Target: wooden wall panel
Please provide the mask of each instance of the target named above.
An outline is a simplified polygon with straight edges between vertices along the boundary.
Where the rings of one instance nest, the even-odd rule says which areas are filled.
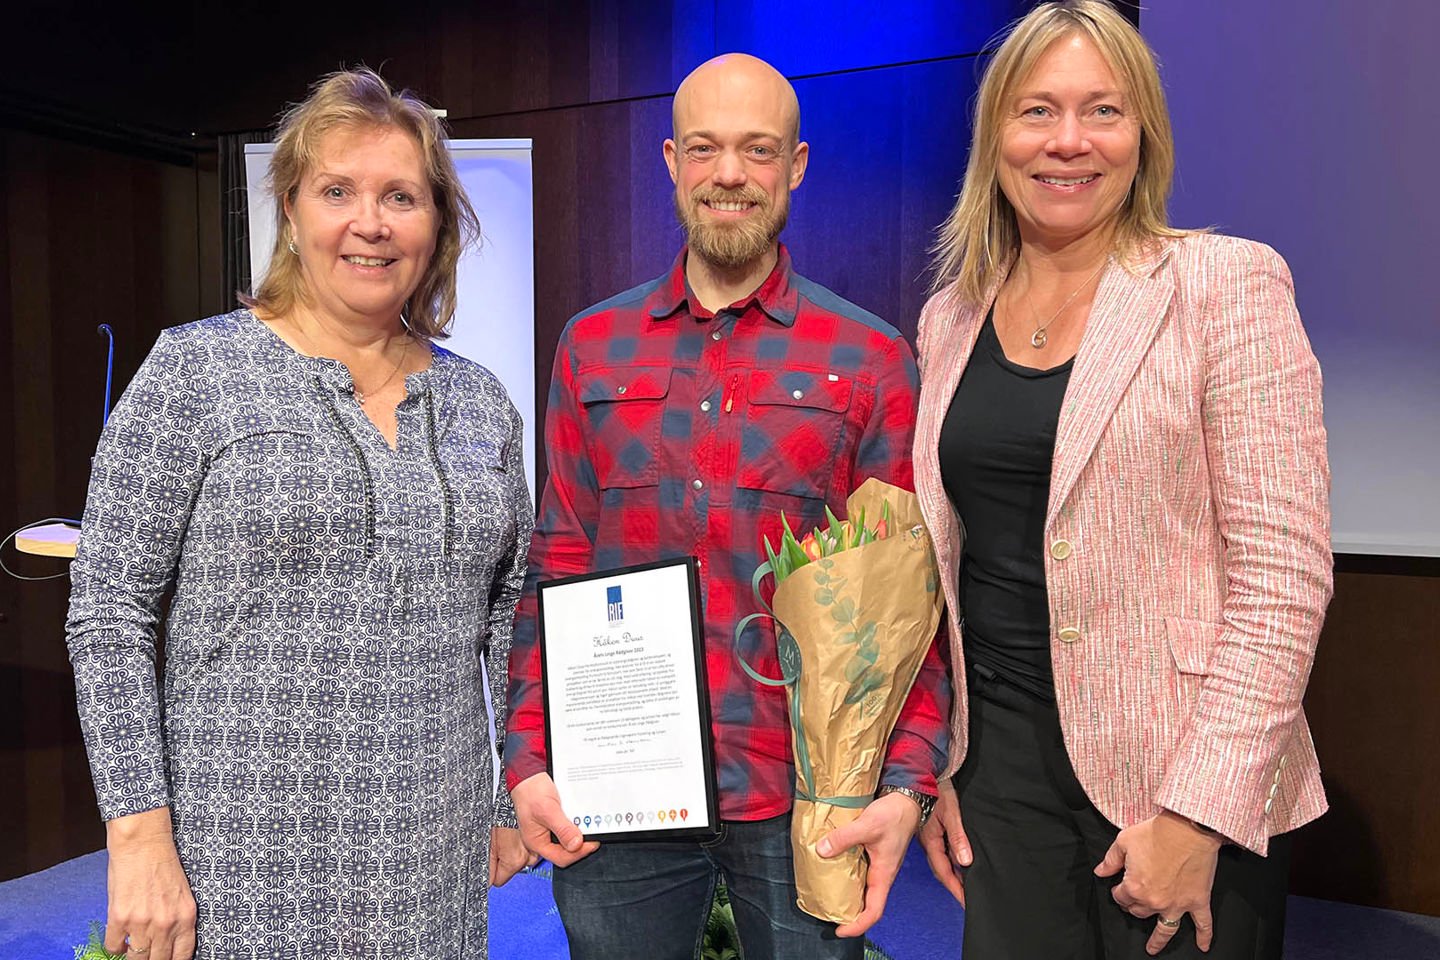
[[[1340,573],[1320,644],[1306,702],[1332,810],[1297,835],[1292,887],[1299,894],[1440,916],[1440,706],[1440,575],[1433,569],[1426,575]],[[1427,565],[1419,561],[1400,564],[1418,569]]]
[[[11,32],[26,39],[11,50],[11,65],[0,91],[61,103],[123,126],[151,127],[182,135],[256,129],[268,125],[285,104],[303,97],[307,85],[322,73],[364,61],[462,119],[666,95],[697,64],[718,53],[742,49],[771,59],[788,75],[804,76],[971,55],[1005,22],[1026,8],[1026,0],[978,0],[910,3],[903,13],[862,0],[788,0],[721,4],[713,0],[511,0],[459,3],[449,0],[415,0],[398,13],[392,4],[360,0],[343,8],[256,0],[219,5],[193,0],[185,6],[104,4],[96,0],[18,0]]]
[[[105,342],[95,331],[99,322],[110,322],[117,336],[115,379],[118,396],[162,328],[193,319],[204,311],[200,254],[200,195],[215,191],[214,174],[13,131],[0,131],[0,285],[4,348],[0,354],[0,523],[6,533],[21,524],[53,515],[77,517],[82,513],[91,455],[101,427]],[[12,788],[0,792],[0,822],[22,825],[0,849],[0,879],[32,871],[101,846],[104,842],[75,711],[73,681],[62,637],[69,580],[27,583],[0,576],[0,695],[7,699],[0,727],[0,775]],[[5,562],[24,573],[36,576],[65,570],[61,561],[20,556],[6,547]]]
[[[544,0],[462,4],[438,0],[417,0],[401,23],[387,16],[385,31],[355,17],[336,27],[330,8],[318,7],[308,14],[286,18],[285,56],[264,72],[238,71],[222,60],[213,65],[205,87],[213,94],[189,120],[196,129],[217,131],[265,126],[285,102],[301,98],[307,85],[323,72],[362,62],[382,69],[393,82],[413,88],[456,120],[527,112],[667,94],[695,64],[714,54],[714,3],[700,0]],[[202,13],[202,33],[216,36],[238,19],[232,9],[207,8]],[[258,46],[269,41],[257,32],[247,38]]]
[[[202,52],[196,42],[194,11],[198,1],[177,8],[169,4],[107,4],[94,0],[7,0],[5,7],[5,67],[0,76],[0,98],[7,94],[36,105],[57,104],[92,117],[99,123],[136,132],[145,126],[187,132],[205,91],[184,79],[193,78]]]

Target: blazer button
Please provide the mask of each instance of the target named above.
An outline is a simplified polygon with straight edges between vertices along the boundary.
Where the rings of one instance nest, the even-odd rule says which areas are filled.
[[[1058,638],[1065,643],[1073,643],[1079,640],[1081,636],[1080,632],[1077,628],[1071,627],[1065,627],[1058,630]]]
[[[1072,553],[1072,546],[1071,542],[1065,539],[1058,539],[1052,543],[1050,550],[1053,558],[1062,561],[1068,558]]]

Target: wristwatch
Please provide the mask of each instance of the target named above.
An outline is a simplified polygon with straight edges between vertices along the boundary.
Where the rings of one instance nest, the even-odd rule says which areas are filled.
[[[921,815],[917,829],[925,824],[930,816],[937,801],[936,797],[906,787],[891,785],[884,785],[877,790],[876,798],[895,793],[901,794],[907,797],[918,805]]]

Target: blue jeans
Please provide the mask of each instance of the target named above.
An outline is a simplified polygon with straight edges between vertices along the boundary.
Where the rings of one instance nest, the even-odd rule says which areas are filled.
[[[568,936],[572,960],[690,960],[698,955],[717,880],[723,879],[728,889],[742,949],[749,960],[863,960],[864,938],[836,938],[833,925],[804,914],[797,906],[789,835],[791,819],[788,815],[758,822],[722,822],[719,836],[709,841],[610,843],[570,867],[554,870],[553,892]]]

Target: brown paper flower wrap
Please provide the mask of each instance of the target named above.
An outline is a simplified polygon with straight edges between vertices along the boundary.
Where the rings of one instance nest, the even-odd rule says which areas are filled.
[[[943,610],[934,551],[914,493],[871,478],[847,499],[847,517],[880,518],[889,502],[888,537],[804,562],[777,584],[770,613],[751,614],[736,626],[737,647],[749,622],[774,615],[781,678],[763,678],[740,656],[741,665],[757,683],[787,687],[796,775],[792,844],[799,907],[812,916],[839,924],[853,920],[862,911],[867,861],[858,847],[829,860],[819,857],[814,845],[829,832],[856,819],[876,793],[889,737],[935,634]],[[760,584],[773,570],[769,562],[757,569],[753,583],[760,603]]]

